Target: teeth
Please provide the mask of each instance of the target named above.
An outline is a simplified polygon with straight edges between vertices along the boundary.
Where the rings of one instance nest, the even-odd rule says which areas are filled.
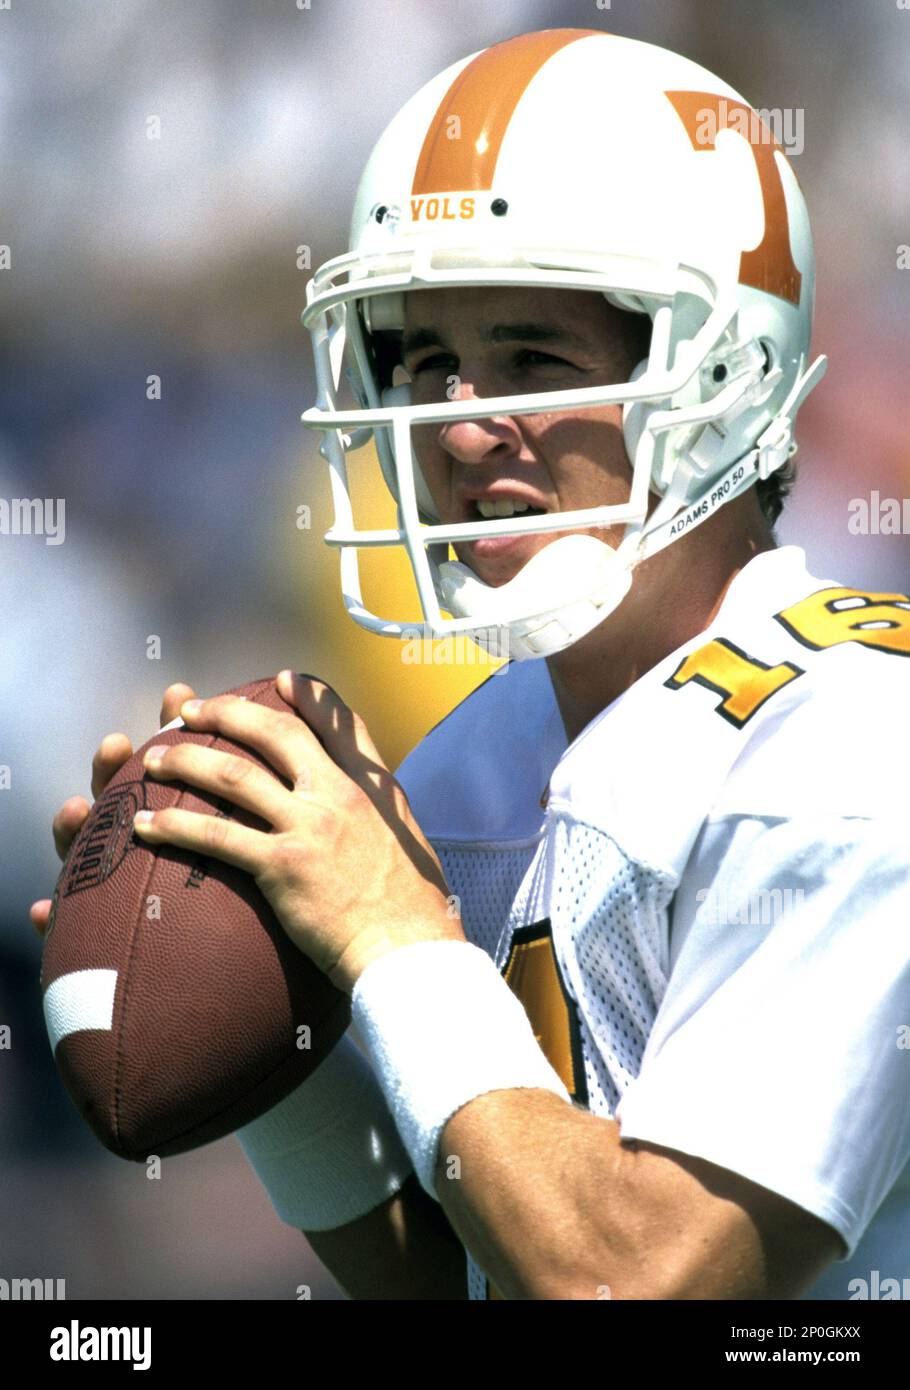
[[[511,499],[503,499],[498,501],[480,500],[476,504],[481,516],[486,519],[510,517],[517,513],[522,513],[529,510],[529,504]]]

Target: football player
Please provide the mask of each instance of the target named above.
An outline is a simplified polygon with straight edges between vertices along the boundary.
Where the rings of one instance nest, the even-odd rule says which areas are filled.
[[[777,545],[773,529],[791,479],[795,414],[825,368],[809,357],[815,262],[800,184],[771,131],[737,92],[702,67],[661,48],[592,30],[524,34],[455,63],[409,100],[377,143],[356,196],[350,250],[314,275],[303,319],[314,335],[319,401],[303,418],[321,431],[333,487],[345,604],[358,623],[400,639],[416,625],[366,607],[357,570],[362,547],[403,545],[412,564],[423,632],[504,646],[511,660],[435,728],[392,777],[358,718],[322,681],[282,671],[277,684],[302,719],[226,697],[186,704],[187,686],[169,690],[162,717],[248,741],[295,790],[253,765],[186,743],[147,758],[151,775],[184,779],[264,816],[272,835],[174,808],[136,825],[144,839],[217,855],[252,872],[292,939],[352,997],[353,1030],[300,1089],[238,1136],[273,1200],[354,1298],[848,1298],[852,1274],[905,1269],[910,1252],[910,938],[907,933],[907,749],[897,724],[910,694],[910,600],[810,574],[801,548]],[[398,507],[396,529],[359,526],[348,490],[347,457],[371,441]],[[95,756],[96,793],[129,752],[121,735]],[[75,799],[54,820],[62,852],[89,808]]]

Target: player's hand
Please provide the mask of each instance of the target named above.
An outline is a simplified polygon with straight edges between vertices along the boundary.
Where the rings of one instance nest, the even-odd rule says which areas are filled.
[[[98,798],[111,779],[133,754],[131,743],[125,734],[116,731],[104,737],[92,760],[91,792],[94,798]],[[91,810],[90,804],[84,797],[74,796],[65,801],[53,818],[52,827],[55,849],[61,861],[65,861],[70,848]],[[160,716],[160,727],[178,717],[180,707],[185,700],[195,698],[195,693],[189,685],[177,682],[169,686],[164,695]],[[51,899],[43,899],[31,904],[29,920],[42,937],[46,929],[51,907]]]
[[[186,782],[255,814],[272,827],[270,833],[247,827],[237,820],[172,807],[136,813],[135,832],[148,844],[167,843],[222,860],[251,874],[289,937],[339,988],[349,993],[370,961],[404,945],[431,940],[465,939],[437,857],[413,816],[402,788],[380,757],[362,720],[325,683],[284,670],[276,680],[280,695],[300,713],[280,712],[230,694],[203,701],[195,711],[184,706],[180,712],[190,729],[216,732],[245,744],[271,764],[278,777],[245,758],[186,741],[146,752],[145,770],[153,776]]]

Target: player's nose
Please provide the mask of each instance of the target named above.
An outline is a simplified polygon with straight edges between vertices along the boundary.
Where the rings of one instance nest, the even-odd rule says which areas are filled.
[[[497,457],[521,450],[522,439],[514,418],[503,415],[484,418],[446,421],[441,424],[438,437],[440,445],[457,461],[467,464],[481,463],[495,452]],[[449,391],[450,399],[465,402],[472,402],[483,398],[472,383],[456,378]]]

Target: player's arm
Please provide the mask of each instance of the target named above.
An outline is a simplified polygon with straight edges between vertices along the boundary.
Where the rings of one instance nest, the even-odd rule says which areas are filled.
[[[412,1173],[398,1193],[367,1214],[338,1229],[326,1231],[303,1231],[312,1249],[347,1294],[355,1300],[459,1300],[467,1298],[465,1252],[440,1205],[430,1198]]]
[[[450,1113],[435,1160],[433,1185],[455,1230],[508,1297],[596,1297],[597,1286],[609,1286],[612,1297],[791,1298],[805,1292],[833,1261],[853,1249],[908,1161],[910,1133],[906,1055],[895,1043],[896,1029],[905,1019],[909,968],[906,932],[906,817],[807,816],[737,827],[736,845],[724,851],[721,871],[704,877],[711,855],[692,874],[690,888],[708,882],[734,922],[746,922],[746,908],[785,885],[793,903],[751,939],[714,930],[708,917],[693,920],[676,966],[690,982],[711,965],[700,999],[691,988],[667,995],[639,1075],[622,1095],[617,1122],[592,1115],[541,1089],[488,1091]]]
[[[544,1090],[514,1090],[486,1093],[463,1107],[446,1124],[440,1146],[435,1187],[450,1222],[506,1299],[787,1299],[799,1296],[843,1250],[841,1238],[830,1226],[785,1198],[711,1163],[645,1143],[622,1144],[617,1122],[589,1114]]]

